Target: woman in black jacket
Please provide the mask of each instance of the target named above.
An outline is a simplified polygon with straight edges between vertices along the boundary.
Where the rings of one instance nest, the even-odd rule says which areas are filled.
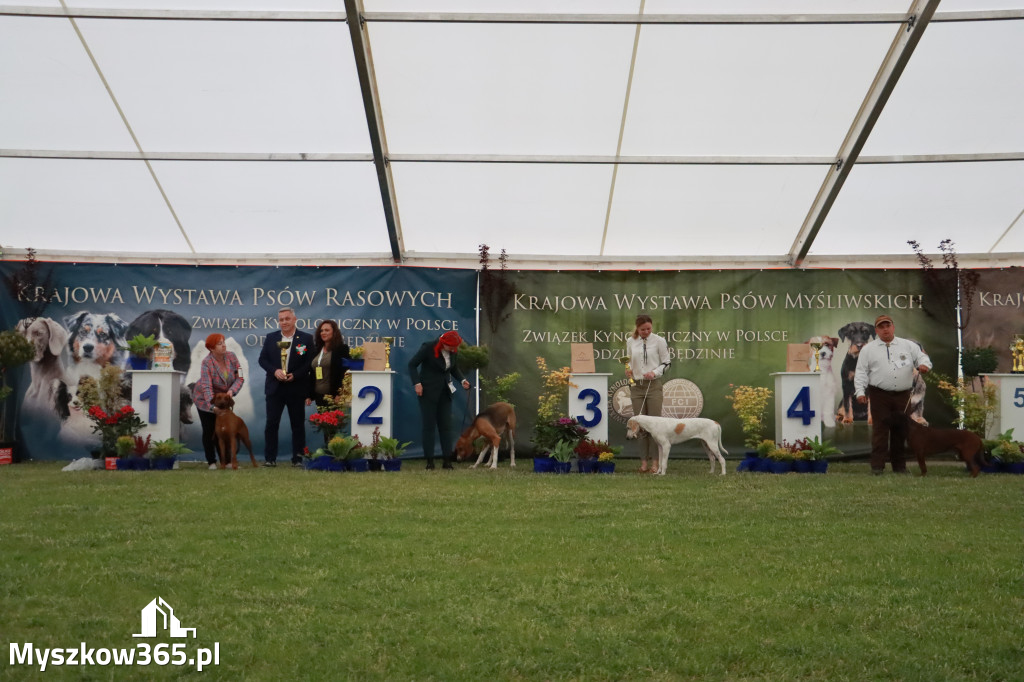
[[[445,469],[452,469],[451,458],[453,439],[451,424],[452,396],[455,390],[454,379],[460,380],[464,389],[469,390],[470,385],[458,368],[456,354],[463,340],[456,331],[447,331],[438,340],[424,343],[410,361],[408,365],[409,373],[419,400],[422,424],[422,442],[428,469],[434,469],[434,434],[436,429],[439,435]]]
[[[345,360],[350,358],[350,352],[334,320],[324,320],[319,324],[315,337],[315,344],[309,374],[309,389],[306,403],[308,407],[314,400],[319,407],[326,406],[325,396],[337,397],[346,372]]]

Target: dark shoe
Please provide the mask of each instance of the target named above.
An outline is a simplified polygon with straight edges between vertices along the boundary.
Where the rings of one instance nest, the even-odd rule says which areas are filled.
[[[275,460],[271,460],[269,461],[265,461],[264,467],[276,468],[277,464]]]
[[[884,473],[884,469],[878,469],[872,468],[871,471],[873,475],[879,476],[883,474]]]
[[[435,469],[433,458],[428,458],[427,461],[426,467],[424,467],[428,470],[432,470]]]
[[[450,470],[454,468],[452,464],[451,463],[446,461],[443,465],[443,469]]]

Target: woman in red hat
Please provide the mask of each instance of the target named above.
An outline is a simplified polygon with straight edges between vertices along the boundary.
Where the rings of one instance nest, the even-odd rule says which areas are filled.
[[[193,400],[197,408],[202,428],[202,441],[206,458],[210,469],[217,469],[217,457],[215,441],[215,428],[216,416],[213,410],[212,401],[214,394],[227,392],[234,396],[239,392],[244,382],[239,361],[234,353],[227,351],[225,338],[222,334],[214,333],[207,337],[205,344],[210,353],[202,362],[200,378],[193,388]]]
[[[424,343],[408,363],[409,373],[419,400],[422,424],[422,442],[428,469],[434,469],[434,433],[436,429],[439,434],[445,469],[452,469],[451,458],[453,435],[451,426],[452,396],[456,392],[454,380],[460,380],[464,389],[468,390],[471,386],[458,368],[456,354],[463,341],[456,331],[447,331],[438,340]]]

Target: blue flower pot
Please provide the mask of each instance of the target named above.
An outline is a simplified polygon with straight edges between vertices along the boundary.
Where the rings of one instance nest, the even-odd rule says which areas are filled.
[[[553,464],[553,469],[554,473],[559,474],[566,474],[571,473],[572,465],[571,461],[564,462],[554,461]]]
[[[615,461],[609,461],[607,462],[598,462],[597,469],[598,473],[606,474],[610,474],[614,473],[615,467]]]
[[[811,473],[813,468],[813,464],[811,460],[795,460],[793,463],[793,470],[797,473]]]
[[[128,368],[132,370],[146,370],[150,369],[150,362],[149,358],[133,356],[129,355],[127,363]]]
[[[402,460],[398,459],[392,459],[390,460],[383,460],[382,465],[383,471],[389,471],[396,472],[401,470]]]
[[[129,458],[130,462],[130,468],[139,471],[148,471],[150,468],[150,461],[148,458],[140,456],[133,456]]]
[[[365,361],[361,359],[344,359],[343,363],[346,368],[350,370],[363,370]]]
[[[535,473],[552,473],[554,470],[554,460],[549,457],[535,457],[533,460],[533,469]]]
[[[761,458],[756,455],[747,454],[737,467],[737,472],[756,472],[760,470],[761,462]]]
[[[791,460],[770,460],[770,472],[776,474],[784,474],[792,472],[794,469],[794,462]]]
[[[578,462],[578,473],[595,473],[597,470],[598,461],[595,459],[580,459]]]
[[[305,470],[318,471],[329,471],[329,465],[335,460],[329,455],[321,455],[308,460],[304,464]],[[335,469],[339,471],[344,469]]]
[[[358,458],[354,459],[346,460],[347,470],[351,472],[368,472],[369,468],[369,464],[367,458]]]
[[[132,470],[132,463],[129,457],[120,457],[116,459],[116,470]]]
[[[332,457],[326,464],[326,466],[324,470],[332,472],[341,472],[345,471],[345,463],[341,460],[337,460]]]
[[[173,469],[177,457],[162,457],[160,458],[156,458],[152,460],[152,469],[157,470],[169,470]]]
[[[817,474],[826,474],[828,467],[828,460],[821,459],[812,461],[812,468],[811,472]]]
[[[1015,474],[1019,475],[1024,474],[1024,462],[1006,462],[1001,464],[1001,469],[1004,473]]]

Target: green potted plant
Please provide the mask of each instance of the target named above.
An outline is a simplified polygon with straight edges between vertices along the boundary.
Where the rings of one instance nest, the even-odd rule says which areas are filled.
[[[756,448],[759,443],[764,440],[767,428],[767,410],[773,394],[772,390],[764,387],[740,386],[730,386],[734,389],[726,397],[731,403],[736,414],[740,421],[745,438],[744,445],[750,448]]]
[[[11,371],[35,358],[35,350],[32,345],[24,336],[13,330],[0,331],[0,464],[16,462],[16,447],[14,435],[14,426],[16,422],[15,400],[7,400],[13,394],[13,387],[8,383]]]
[[[571,470],[571,464],[570,460],[574,453],[576,443],[571,441],[560,441],[555,444],[551,451],[551,456],[555,463],[554,468],[554,473],[569,473]]]
[[[154,349],[158,343],[154,335],[144,335],[140,333],[134,337],[126,341],[126,346],[121,349],[129,351],[128,368],[135,370],[143,370],[150,369],[152,364],[152,356]]]
[[[990,452],[991,456],[999,462],[999,470],[1009,473],[1024,473],[1024,444],[1013,439],[1013,427],[995,438],[995,443]]]
[[[812,473],[826,473],[828,465],[827,457],[837,455],[843,454],[841,450],[836,447],[829,441],[822,441],[816,436],[811,439],[805,439],[805,443],[808,448],[806,458],[812,463],[811,470]]]
[[[400,443],[399,439],[387,437],[379,437],[379,456],[381,457],[383,470],[388,471],[398,471],[401,467],[401,456],[404,452],[411,442]]]
[[[615,456],[621,453],[622,446],[609,446],[606,450],[598,454],[597,461],[597,473],[614,473],[615,468],[615,464],[614,460]]]
[[[153,442],[150,447],[150,457],[152,461],[154,469],[168,470],[173,468],[175,462],[178,456],[193,452],[179,441],[173,438],[169,438],[164,440]]]

